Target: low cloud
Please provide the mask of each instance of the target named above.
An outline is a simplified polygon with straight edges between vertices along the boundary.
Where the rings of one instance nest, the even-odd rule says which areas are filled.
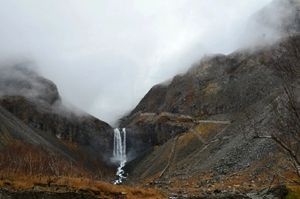
[[[56,83],[64,99],[86,111],[112,124],[127,111],[133,108],[148,90],[154,85],[188,69],[190,65],[208,53],[229,53],[250,43],[254,42],[257,38],[250,37],[251,33],[248,29],[249,18],[272,0],[247,0],[243,1],[235,0],[220,0],[216,1],[196,0],[179,0],[175,2],[171,0],[162,1],[158,0],[149,1],[143,0],[91,0],[87,1],[77,0],[30,0],[26,1],[14,0],[0,1],[0,23],[2,27],[0,31],[0,59],[3,60],[23,57],[34,61],[43,75]],[[270,12],[274,15],[279,14]],[[262,35],[267,33],[258,33]]]

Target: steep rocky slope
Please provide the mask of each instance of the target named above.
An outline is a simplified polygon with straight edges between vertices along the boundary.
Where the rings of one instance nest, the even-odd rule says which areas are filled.
[[[276,129],[277,118],[274,111],[278,105],[276,101],[284,97],[282,87],[283,83],[274,64],[283,59],[286,64],[289,54],[282,54],[277,58],[278,52],[290,52],[294,49],[290,49],[295,43],[300,44],[300,37],[298,35],[277,44],[254,52],[247,51],[234,53],[227,56],[218,56],[204,59],[199,65],[189,70],[186,74],[175,77],[169,85],[162,85],[153,87],[129,117],[125,118],[122,124],[128,128],[128,132],[134,131],[129,136],[143,137],[144,143],[151,142],[146,155],[133,161],[127,168],[130,174],[130,180],[137,182],[143,182],[148,185],[160,187],[170,193],[175,193],[179,195],[193,195],[202,194],[209,190],[253,190],[262,188],[273,183],[273,176],[293,175],[293,168],[288,163],[288,156],[271,139],[255,139],[257,134],[268,134]],[[149,119],[149,115],[160,115],[160,112],[169,112],[163,114],[179,116],[185,114],[186,121],[175,120],[174,125],[169,125],[170,118],[163,120]],[[157,100],[162,95],[157,95],[156,92],[162,93],[162,88],[165,90],[163,100]],[[299,60],[290,59],[291,63],[299,64]],[[284,178],[279,177],[277,182],[285,182]],[[148,120],[143,117],[148,116]],[[163,137],[168,139],[158,139]],[[152,103],[157,101],[161,103]]]
[[[185,74],[176,76],[169,85],[158,85],[152,88],[133,111],[130,115],[122,119],[121,125],[127,127],[129,132],[143,136],[145,140],[153,140],[152,136],[160,136],[165,135],[164,137],[171,138],[186,131],[195,125],[196,121],[209,120],[233,121],[240,118],[240,113],[245,112],[248,107],[252,105],[268,99],[268,97],[274,93],[280,84],[280,79],[272,68],[273,56],[278,46],[273,48],[268,48],[253,52],[249,51],[237,52],[227,56],[220,55],[204,58],[199,65],[192,68]],[[153,120],[141,122],[146,115],[157,114],[162,112],[166,112],[170,115],[178,116],[183,115],[190,118],[190,122],[188,127],[181,122],[174,122],[177,124],[172,126],[168,125],[168,119],[162,120]],[[163,142],[153,142],[152,146],[164,143]]]
[[[37,146],[51,152],[52,156],[61,156],[71,160],[83,170],[96,171],[103,177],[111,177],[113,173],[113,169],[109,163],[108,159],[112,152],[111,146],[112,140],[112,129],[108,124],[93,117],[85,113],[77,111],[73,111],[63,105],[56,86],[50,81],[40,76],[29,68],[17,66],[1,67],[0,83],[1,91],[0,100],[1,138],[1,145],[3,150],[7,150],[14,142],[20,141],[26,144]]]
[[[133,140],[138,136],[141,146],[145,146],[144,150],[136,149],[142,154],[126,166],[130,176],[130,183],[143,183],[148,186],[153,186],[164,190],[171,195],[185,196],[196,196],[208,194],[217,194],[223,191],[236,192],[247,192],[249,199],[252,191],[267,188],[273,185],[288,182],[287,178],[294,179],[295,171],[289,162],[289,156],[272,139],[257,139],[257,134],[270,135],[277,130],[279,108],[282,115],[289,115],[289,110],[283,109],[280,103],[288,101],[283,89],[287,79],[283,78],[278,65],[285,67],[291,65],[299,71],[299,54],[298,50],[300,45],[299,24],[299,13],[293,11],[294,15],[284,19],[296,19],[284,24],[283,28],[294,27],[291,32],[275,44],[248,49],[240,50],[228,55],[214,55],[203,58],[199,64],[195,65],[184,74],[174,77],[169,84],[160,84],[153,87],[129,115],[121,119],[121,126],[126,127]],[[274,1],[275,4],[288,2],[294,9],[299,7],[299,1]],[[298,83],[293,83],[296,90],[300,88]],[[262,10],[257,16],[262,15]],[[133,150],[136,145],[132,145]]]

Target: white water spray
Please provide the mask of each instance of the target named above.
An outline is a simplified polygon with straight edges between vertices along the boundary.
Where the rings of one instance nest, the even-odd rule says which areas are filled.
[[[117,178],[114,182],[114,184],[121,184],[126,177],[124,176],[124,172],[125,173],[123,169],[125,165],[127,160],[126,153],[126,130],[124,127],[121,132],[117,127],[115,130],[114,128],[114,145],[113,156],[113,160],[120,164],[119,165],[119,166],[116,173]],[[122,136],[123,134],[123,138]]]

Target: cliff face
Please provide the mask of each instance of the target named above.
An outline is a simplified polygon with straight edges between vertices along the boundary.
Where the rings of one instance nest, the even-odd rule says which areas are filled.
[[[112,140],[112,129],[108,124],[88,115],[84,115],[80,116],[70,111],[63,110],[63,112],[57,103],[55,108],[47,105],[47,104],[36,102],[25,97],[21,96],[6,96],[1,98],[0,105],[32,128],[39,130],[52,135],[59,139],[72,143],[75,143],[85,147],[94,148],[94,150],[100,150],[104,152],[110,152],[110,144]]]
[[[112,152],[111,144],[113,137],[112,128],[106,123],[97,119],[92,116],[85,113],[75,113],[63,105],[55,84],[27,68],[21,67],[5,67],[1,69],[0,81],[1,85],[0,106],[2,111],[1,130],[2,135],[8,135],[12,140],[16,139],[29,144],[37,145],[41,147],[63,156],[66,155],[76,162],[82,165],[85,169],[90,170],[102,169],[110,171],[105,174],[112,175],[111,171],[110,165],[107,163]],[[10,145],[10,141],[1,140],[2,147]],[[6,125],[11,124],[8,131]],[[24,132],[30,132],[28,135]],[[23,127],[19,128],[20,124]]]
[[[132,112],[132,114],[139,112],[167,112],[190,115],[196,117],[203,118],[220,114],[233,113],[239,111],[243,108],[262,99],[267,94],[271,92],[272,88],[276,87],[279,83],[275,77],[272,70],[268,64],[268,58],[269,60],[272,52],[266,52],[266,54],[259,54],[259,55],[243,53],[238,53],[227,56],[220,55],[212,58],[208,58],[185,74],[180,76],[176,76],[168,86],[163,85],[152,88],[139,104]],[[164,92],[161,90],[164,86]],[[156,94],[158,91],[159,95]]]

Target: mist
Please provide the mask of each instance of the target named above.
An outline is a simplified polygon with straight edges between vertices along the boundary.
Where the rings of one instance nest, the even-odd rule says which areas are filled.
[[[13,0],[6,1],[2,0],[0,4],[0,22],[1,26],[0,35],[0,59],[2,64],[6,60],[31,60],[38,69],[42,75],[56,83],[63,99],[85,111],[113,125],[122,115],[131,110],[153,85],[166,80],[177,74],[185,71],[205,54],[220,53],[226,54],[261,40],[252,35],[255,29],[258,36],[263,34],[257,30],[257,25],[248,21],[256,12],[268,4],[272,0],[218,0],[214,1],[202,0],[167,0],[163,1],[157,0],[148,1],[144,0],[90,0],[86,1],[78,0],[25,0],[27,1]],[[264,38],[270,42],[279,37],[276,31],[264,30]],[[266,32],[270,33],[271,37],[266,37]],[[251,23],[252,32],[248,28]]]

